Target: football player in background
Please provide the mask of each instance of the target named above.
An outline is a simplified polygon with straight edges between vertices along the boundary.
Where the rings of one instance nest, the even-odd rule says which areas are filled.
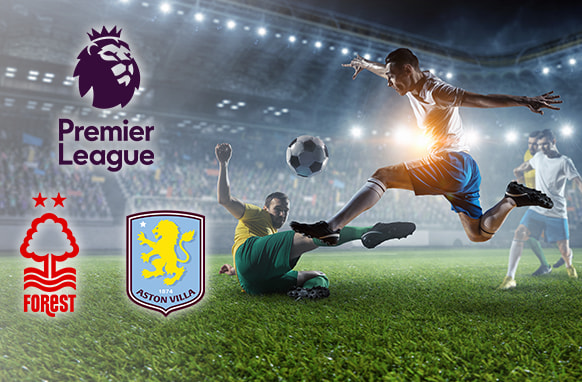
[[[578,277],[572,262],[573,253],[569,245],[569,234],[567,214],[567,202],[565,196],[566,181],[571,180],[582,194],[582,179],[571,159],[558,151],[556,144],[556,138],[551,130],[547,129],[542,131],[537,141],[538,151],[531,159],[517,167],[514,172],[517,177],[522,177],[524,172],[535,169],[535,181],[538,188],[551,197],[554,202],[553,208],[545,209],[534,206],[530,207],[522,218],[516,231],[510,248],[508,270],[506,276],[498,289],[504,290],[516,288],[515,274],[523,249],[524,243],[531,237],[540,238],[543,231],[548,242],[556,242],[562,259],[566,265],[568,276],[575,279]]]

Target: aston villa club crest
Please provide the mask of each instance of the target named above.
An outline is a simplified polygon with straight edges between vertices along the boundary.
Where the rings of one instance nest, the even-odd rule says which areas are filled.
[[[204,242],[205,226],[204,216],[193,213],[178,211],[148,211],[127,216],[126,222],[127,238],[127,292],[130,299],[138,305],[160,312],[166,316],[172,312],[194,305],[201,300],[204,294]]]

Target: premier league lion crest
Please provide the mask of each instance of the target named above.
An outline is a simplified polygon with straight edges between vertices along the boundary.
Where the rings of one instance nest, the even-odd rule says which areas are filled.
[[[130,299],[135,303],[146,308],[158,311],[166,316],[174,311],[194,305],[201,300],[204,294],[204,216],[188,212],[174,211],[151,211],[126,216],[127,242],[127,292]]]
[[[84,97],[90,89],[93,89],[93,106],[102,109],[112,108],[118,105],[125,106],[133,97],[135,90],[139,88],[140,80],[140,72],[127,43],[120,39],[121,29],[117,30],[116,26],[108,31],[104,26],[100,32],[92,28],[92,33],[88,35],[91,42],[77,57],[79,61],[74,72],[74,77],[78,77],[80,96]]]

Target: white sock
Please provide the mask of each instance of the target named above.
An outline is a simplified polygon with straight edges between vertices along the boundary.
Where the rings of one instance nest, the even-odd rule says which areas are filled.
[[[513,240],[510,249],[509,255],[508,270],[507,275],[514,279],[518,264],[523,251],[524,244],[525,243],[521,241]]]
[[[352,220],[376,204],[382,197],[386,189],[382,182],[371,177],[362,188],[356,192],[348,202],[333,218],[328,221],[329,225],[335,227],[342,228]]]

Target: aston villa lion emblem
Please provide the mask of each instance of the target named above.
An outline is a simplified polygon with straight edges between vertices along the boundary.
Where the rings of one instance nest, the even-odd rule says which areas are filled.
[[[205,226],[204,216],[192,213],[179,211],[148,211],[127,216],[126,222],[127,238],[127,292],[130,299],[138,305],[160,312],[166,316],[174,311],[194,305],[201,300],[204,294],[204,236]]]

